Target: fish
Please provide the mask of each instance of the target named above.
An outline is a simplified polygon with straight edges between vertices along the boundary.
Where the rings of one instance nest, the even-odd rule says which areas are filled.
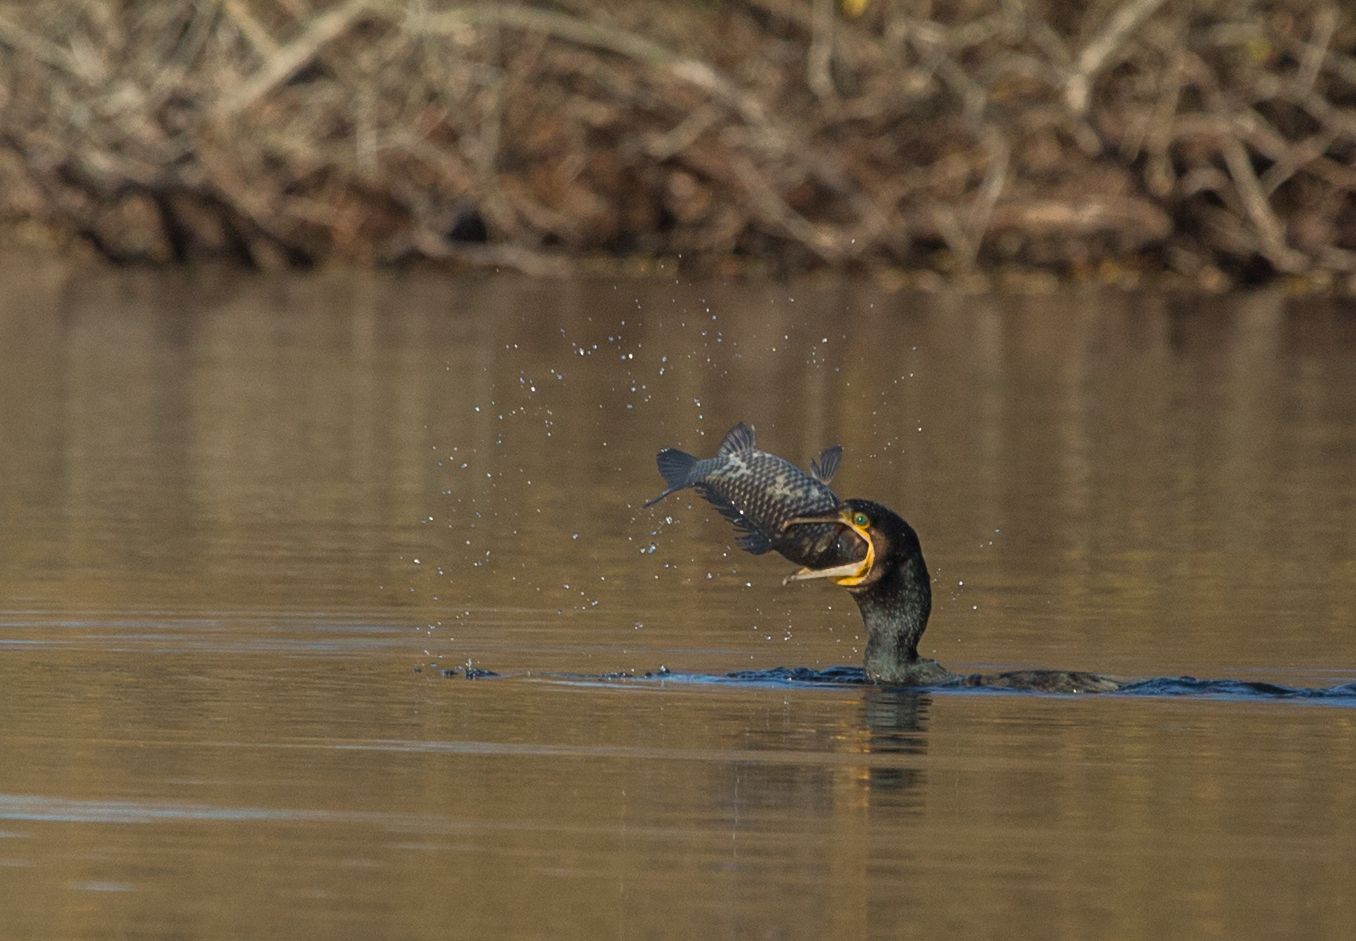
[[[741,420],[726,433],[713,458],[701,459],[676,448],[660,449],[655,461],[668,487],[643,505],[650,507],[679,490],[694,489],[737,529],[736,545],[755,555],[773,550],[807,570],[856,570],[869,554],[870,542],[849,526],[831,522],[788,525],[792,521],[805,516],[826,516],[843,504],[829,486],[841,462],[842,449],[839,445],[824,449],[805,472],[788,461],[757,447],[754,429]]]

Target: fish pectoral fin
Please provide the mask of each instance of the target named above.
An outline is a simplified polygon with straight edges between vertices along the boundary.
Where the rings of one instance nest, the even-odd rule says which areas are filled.
[[[772,549],[772,544],[764,534],[750,526],[746,529],[740,526],[742,534],[736,537],[736,545],[754,555],[764,554]]]
[[[784,580],[784,586],[794,581],[802,581],[825,578],[836,579],[849,578],[854,579],[863,576],[864,560],[822,569],[803,568],[787,576]]]
[[[706,484],[700,483],[693,486],[700,495],[716,508],[720,515],[733,524],[738,534],[735,544],[754,555],[766,553],[772,548],[771,542],[734,503]]]

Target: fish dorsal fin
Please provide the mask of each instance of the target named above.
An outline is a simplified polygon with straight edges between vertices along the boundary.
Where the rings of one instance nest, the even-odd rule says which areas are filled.
[[[730,429],[721,442],[717,450],[717,457],[724,457],[756,446],[754,429],[746,423],[741,421]]]
[[[838,468],[841,460],[842,446],[834,446],[821,451],[817,461],[812,459],[809,466],[810,474],[821,483],[826,485],[830,483]]]

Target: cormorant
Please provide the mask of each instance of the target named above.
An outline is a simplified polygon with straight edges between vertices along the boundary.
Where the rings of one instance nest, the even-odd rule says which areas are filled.
[[[741,421],[726,434],[713,458],[703,460],[671,447],[658,452],[657,462],[668,488],[644,505],[650,506],[677,490],[693,488],[739,529],[738,545],[756,555],[773,549],[804,568],[787,577],[786,582],[827,578],[848,589],[860,608],[867,634],[864,668],[867,679],[876,684],[924,686],[987,686],[1059,692],[1103,692],[1118,689],[1129,679],[1075,671],[1014,671],[995,674],[957,675],[930,659],[918,657],[917,647],[931,613],[931,581],[916,532],[904,519],[880,503],[858,499],[840,500],[828,486],[841,457],[841,447],[825,449],[807,474],[785,460],[757,448],[753,429]]]
[[[828,578],[847,589],[859,606],[867,634],[863,669],[870,682],[887,685],[955,685],[1015,688],[1069,693],[1114,691],[1126,683],[1128,679],[1077,671],[1040,670],[964,675],[954,674],[934,660],[919,657],[917,647],[931,613],[931,581],[915,530],[897,514],[877,502],[850,498],[829,512],[799,516],[786,521],[785,527],[837,523],[869,545],[864,560],[829,568],[804,568],[786,578],[786,582]]]

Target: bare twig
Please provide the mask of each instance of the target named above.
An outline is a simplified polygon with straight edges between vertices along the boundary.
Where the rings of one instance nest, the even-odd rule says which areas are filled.
[[[1337,12],[1333,7],[1325,5],[1319,8],[1314,15],[1313,31],[1309,42],[1301,56],[1301,66],[1294,79],[1294,88],[1296,93],[1302,95],[1308,94],[1312,88],[1327,55],[1327,51],[1338,22]]]
[[[1108,61],[1121,47],[1134,31],[1163,4],[1166,0],[1130,0],[1118,8],[1100,34],[1084,47],[1078,56],[1065,88],[1065,99],[1068,106],[1076,115],[1086,113],[1090,100],[1092,82]]]
[[[843,248],[839,240],[813,225],[789,206],[771,187],[763,174],[756,170],[750,162],[741,155],[734,158],[732,166],[749,194],[764,220],[788,234],[818,254],[822,259],[830,264],[837,264],[843,258]]]
[[[358,19],[372,8],[373,0],[349,0],[345,4],[315,17],[297,39],[276,51],[256,73],[233,92],[229,93],[219,100],[213,110],[213,117],[220,119],[227,118],[242,111],[286,81],[308,64],[323,47],[343,34]]]
[[[1011,150],[1007,139],[991,124],[984,129],[983,143],[989,154],[989,163],[967,220],[967,236],[972,254],[967,263],[973,263],[990,223],[994,208],[1001,196],[1007,181]]]
[[[1090,197],[1066,200],[1050,199],[1003,203],[996,207],[992,217],[992,229],[997,230],[1017,230],[1030,237],[1084,237],[1107,232],[1121,233],[1133,245],[1143,245],[1166,238],[1171,232],[1171,220],[1161,208],[1146,200],[1127,197]]]
[[[916,48],[927,72],[935,72],[952,90],[962,102],[965,117],[972,121],[979,121],[988,102],[988,92],[978,83],[971,78],[949,54],[944,35],[939,35],[937,30],[910,29],[909,39]]]
[[[88,83],[96,83],[104,77],[100,74],[93,73],[75,56],[67,50],[14,24],[4,17],[0,17],[0,46],[5,46],[28,55],[49,66]]]
[[[702,89],[736,110],[744,119],[754,124],[765,125],[768,117],[761,103],[705,62],[676,54],[658,43],[631,32],[547,10],[513,4],[494,4],[481,7],[466,7],[428,16],[423,22],[426,28],[435,32],[457,31],[472,23],[492,20],[509,27],[544,33],[586,46],[608,50],[637,60]]]
[[[1308,267],[1307,259],[1300,253],[1290,248],[1285,241],[1284,227],[1271,208],[1242,143],[1236,136],[1225,137],[1222,148],[1226,165],[1249,216],[1259,235],[1263,252],[1277,269],[1286,272],[1299,272]]]
[[[259,55],[266,59],[272,58],[278,51],[278,45],[265,26],[255,18],[244,0],[220,0],[222,6],[231,21],[254,48]]]
[[[1180,48],[1174,50],[1166,67],[1160,77],[1160,85],[1164,86],[1154,105],[1151,122],[1146,134],[1145,141],[1149,156],[1146,179],[1150,192],[1160,198],[1165,198],[1171,191],[1175,174],[1168,152],[1172,142],[1173,120],[1178,110],[1184,82],[1183,77],[1185,62]],[[1134,159],[1134,153],[1127,153],[1127,159]]]
[[[830,99],[836,95],[830,69],[833,47],[835,0],[813,0],[813,23],[812,36],[806,62],[807,84],[820,99]]]
[[[428,259],[448,260],[472,267],[515,270],[532,277],[564,278],[573,273],[574,267],[568,258],[549,254],[514,245],[488,245],[452,244],[436,233],[421,228],[413,233],[409,246]]]
[[[724,110],[707,104],[690,113],[676,126],[664,133],[650,135],[646,141],[646,148],[653,159],[662,162],[689,147],[708,130],[721,120]]]

